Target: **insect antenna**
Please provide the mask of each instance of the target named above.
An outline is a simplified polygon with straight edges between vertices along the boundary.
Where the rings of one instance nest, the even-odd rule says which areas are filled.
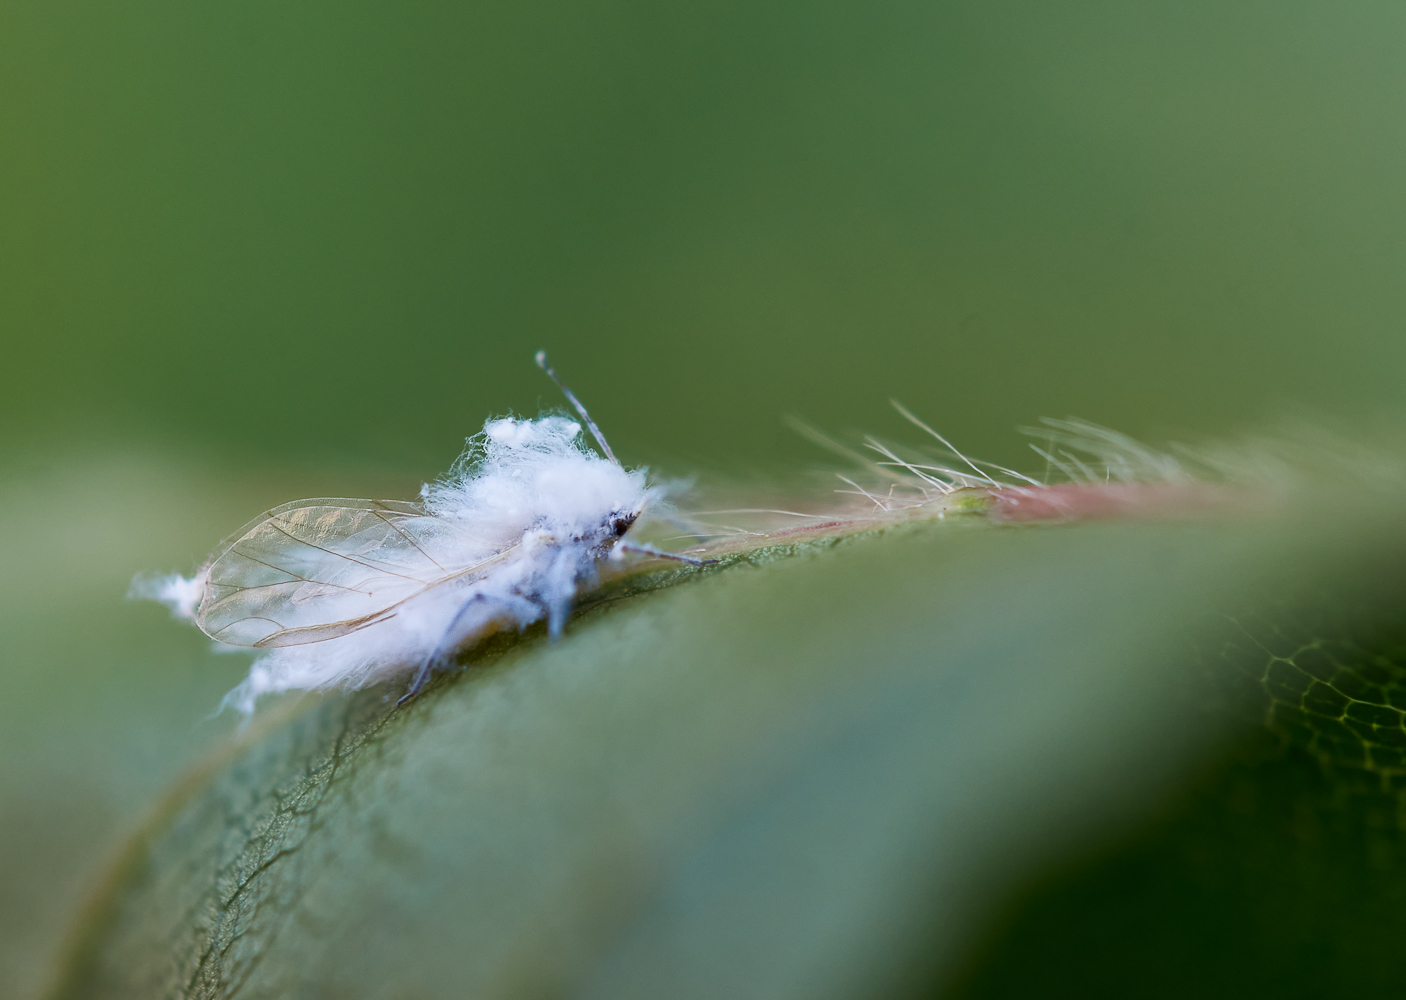
[[[594,438],[610,461],[618,466],[621,464],[611,450],[602,433],[578,398],[564,383],[547,360],[545,351],[538,351],[535,356],[536,363],[557,385],[579,414]]]

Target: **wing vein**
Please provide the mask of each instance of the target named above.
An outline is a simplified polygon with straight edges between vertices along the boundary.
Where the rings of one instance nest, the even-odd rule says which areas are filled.
[[[371,512],[379,518],[442,572],[447,572],[444,566],[437,561],[403,530],[380,511]]]
[[[355,588],[302,576],[284,568],[263,560],[244,552],[240,552],[236,549],[230,549],[241,557],[260,564],[279,572],[285,573],[293,580],[324,586],[332,587],[354,593],[363,594],[367,596],[374,596],[374,592],[359,590]],[[231,584],[224,584],[217,580],[211,580],[210,583],[216,586],[229,587],[238,586]],[[263,586],[275,586],[280,584],[260,585]]]
[[[220,641],[220,635],[239,624],[250,621],[267,621],[278,627],[281,633],[288,630],[281,623],[274,619],[263,616],[247,616],[247,617],[235,620],[224,626],[213,633],[207,633],[212,638]]]
[[[272,527],[293,541],[333,556],[362,566],[366,568],[396,576],[417,583],[424,583],[425,581],[395,571],[386,567],[376,565],[371,563],[297,537],[279,525],[275,519],[270,518],[268,522]]]

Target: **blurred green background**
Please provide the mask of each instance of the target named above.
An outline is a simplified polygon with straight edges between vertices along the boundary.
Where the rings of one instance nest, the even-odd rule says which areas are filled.
[[[95,3],[13,0],[0,7],[0,492],[8,511],[0,556],[0,982],[30,994],[102,860],[160,792],[233,724],[202,720],[246,668],[151,607],[122,602],[132,573],[192,568],[222,535],[272,503],[310,495],[409,496],[447,465],[487,414],[558,404],[530,355],[545,346],[629,463],[748,482],[823,462],[780,422],[797,413],[827,428],[897,432],[886,398],[898,396],[966,448],[998,461],[1024,462],[1014,425],[1071,413],[1153,440],[1224,434],[1288,412],[1356,419],[1396,407],[1406,363],[1406,9],[1392,3],[540,3]]]

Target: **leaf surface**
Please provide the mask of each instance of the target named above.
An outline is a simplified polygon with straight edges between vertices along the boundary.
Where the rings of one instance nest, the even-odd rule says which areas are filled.
[[[76,941],[58,997],[388,996],[789,997],[901,995],[917,954],[931,970],[949,969],[1001,896],[1037,865],[1077,842],[1111,836],[1196,765],[1233,723],[1194,709],[1205,689],[1190,656],[1195,643],[1226,634],[1226,610],[1284,580],[1285,530],[1229,523],[1002,529],[947,521],[757,553],[723,570],[671,576],[684,584],[643,594],[647,581],[600,596],[555,647],[534,634],[489,645],[465,669],[400,711],[377,689],[319,700],[282,720],[272,718],[179,793],[132,846]]]

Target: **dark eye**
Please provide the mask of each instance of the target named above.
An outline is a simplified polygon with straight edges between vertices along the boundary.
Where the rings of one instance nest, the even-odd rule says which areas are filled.
[[[635,518],[634,516],[620,516],[613,519],[612,528],[615,537],[622,537],[632,525]]]

